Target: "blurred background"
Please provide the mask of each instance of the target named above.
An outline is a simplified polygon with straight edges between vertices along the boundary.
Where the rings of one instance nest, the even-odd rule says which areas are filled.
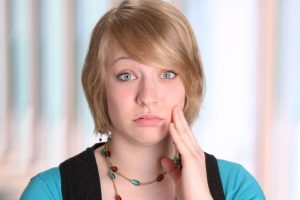
[[[204,150],[220,158],[240,163],[254,175],[261,185],[268,199],[300,199],[300,174],[299,170],[300,166],[300,0],[172,0],[171,2],[188,17],[197,36],[206,73],[207,85],[206,95],[199,118],[193,127],[199,143]],[[57,165],[67,158],[78,153],[96,142],[98,138],[93,132],[93,124],[81,86],[80,76],[92,29],[102,15],[120,1],[106,0],[0,0],[0,200],[17,199],[32,176],[43,170]]]

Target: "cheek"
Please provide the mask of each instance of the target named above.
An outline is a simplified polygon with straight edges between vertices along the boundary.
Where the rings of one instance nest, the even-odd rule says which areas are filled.
[[[118,97],[118,91],[116,91],[116,89],[112,84],[108,82],[106,88],[106,92],[107,106],[109,115],[112,121],[114,121],[116,116],[118,112],[117,111],[120,104],[119,100],[120,101]]]
[[[128,89],[125,89],[121,87],[115,87],[112,85],[111,84],[109,92],[107,94],[107,101],[109,114],[112,118],[112,115],[120,115],[124,110],[126,113],[126,108],[130,108],[133,100],[132,101],[133,97],[132,90]]]
[[[175,107],[175,106],[179,106],[182,110],[183,109],[185,102],[185,89],[182,87],[176,87],[176,89],[174,89],[169,92],[165,93],[166,94],[166,98],[168,102],[167,103],[171,108],[171,109]]]
[[[164,105],[165,112],[167,113],[168,118],[168,122],[169,124],[172,120],[172,112],[175,106],[177,106],[181,109],[183,109],[185,104],[185,90],[179,87],[178,88],[174,90],[170,90],[170,91],[165,93],[166,95],[165,97],[166,101]]]

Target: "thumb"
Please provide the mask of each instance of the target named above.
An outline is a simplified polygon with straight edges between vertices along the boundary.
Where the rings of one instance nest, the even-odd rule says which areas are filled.
[[[163,168],[172,179],[174,182],[175,184],[179,178],[181,174],[180,170],[173,161],[169,158],[164,158],[161,160],[161,164]]]

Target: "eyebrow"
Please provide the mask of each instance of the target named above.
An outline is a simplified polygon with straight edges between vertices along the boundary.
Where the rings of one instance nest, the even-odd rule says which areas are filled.
[[[132,59],[131,57],[127,56],[122,56],[118,58],[113,61],[112,64],[113,65],[119,61],[121,60]]]

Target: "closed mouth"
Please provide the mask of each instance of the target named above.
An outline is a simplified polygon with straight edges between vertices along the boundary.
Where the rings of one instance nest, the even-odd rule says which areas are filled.
[[[141,116],[137,116],[133,121],[140,125],[147,126],[152,126],[160,124],[163,120],[162,118],[155,115],[139,115]]]

